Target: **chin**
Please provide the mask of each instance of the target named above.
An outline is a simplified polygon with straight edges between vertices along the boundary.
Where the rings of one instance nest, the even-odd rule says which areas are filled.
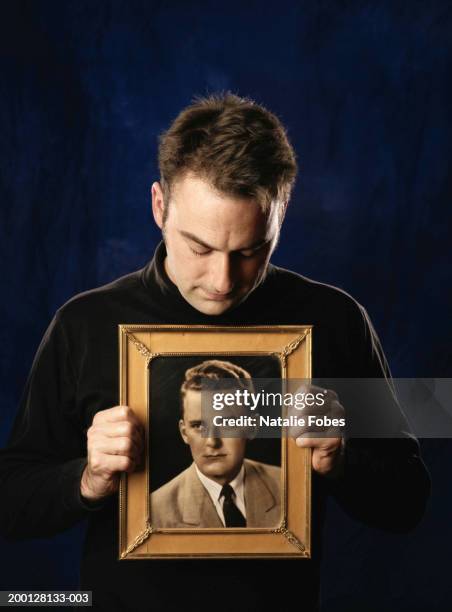
[[[208,466],[206,469],[202,470],[202,473],[206,476],[210,478],[221,478],[225,477],[225,475],[222,471],[217,468],[219,467],[210,469],[209,468]]]
[[[205,305],[200,305],[198,309],[205,314],[214,316],[218,316],[224,313],[232,308],[235,304],[230,302],[222,303],[215,302],[213,303],[209,303]]]
[[[193,308],[204,314],[214,316],[218,316],[229,310],[236,305],[239,301],[229,301],[231,300],[220,301],[220,302],[201,299],[189,300],[185,298],[190,304]]]

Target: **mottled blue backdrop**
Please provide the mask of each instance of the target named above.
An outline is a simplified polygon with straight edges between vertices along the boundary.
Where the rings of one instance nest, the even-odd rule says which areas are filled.
[[[274,262],[347,290],[367,307],[383,342],[395,376],[450,376],[451,257],[450,253],[452,138],[452,3],[448,1],[245,1],[239,2],[119,0],[38,1],[4,0],[0,6],[0,184],[1,204],[0,255],[2,264],[1,337],[1,444],[5,440],[37,345],[56,308],[73,294],[98,285],[145,264],[160,236],[151,219],[149,188],[156,175],[156,137],[193,96],[226,89],[255,98],[279,114],[299,155],[300,175]],[[451,444],[431,440],[423,445],[435,488],[425,522],[410,537],[388,536],[355,524],[331,504],[325,551],[323,596],[325,612],[426,610],[439,611],[452,609],[450,570],[452,491],[450,484]],[[2,543],[0,588],[69,588],[76,585],[81,528],[49,541]]]

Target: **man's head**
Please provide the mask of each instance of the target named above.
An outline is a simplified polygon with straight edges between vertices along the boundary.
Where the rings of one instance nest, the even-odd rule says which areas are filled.
[[[242,368],[227,361],[209,360],[187,370],[181,389],[181,418],[179,422],[179,430],[184,441],[190,448],[193,459],[199,470],[206,476],[222,485],[233,480],[240,470],[242,465],[246,446],[246,438],[240,437],[221,438],[212,436],[208,437],[203,437],[204,424],[202,419],[201,392],[205,386],[207,380],[229,379],[229,382],[235,382],[235,388],[242,387],[252,391],[252,384],[250,374]]]
[[[278,239],[281,224],[296,174],[295,156],[282,125],[274,115],[252,101],[229,94],[198,100],[179,115],[160,140],[159,159],[161,180],[152,187],[153,213],[157,224],[162,229],[167,249],[166,271],[185,299],[197,310],[210,315],[218,315],[242,302],[261,282]]]

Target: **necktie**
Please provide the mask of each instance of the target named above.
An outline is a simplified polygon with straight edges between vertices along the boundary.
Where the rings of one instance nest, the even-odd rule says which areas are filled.
[[[225,522],[226,527],[246,527],[246,519],[237,507],[234,502],[233,498],[234,492],[232,488],[229,484],[225,484],[222,489],[220,497],[224,497],[223,507],[223,511]]]

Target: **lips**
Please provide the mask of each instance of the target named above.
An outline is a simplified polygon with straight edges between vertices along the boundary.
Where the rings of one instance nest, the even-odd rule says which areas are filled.
[[[204,291],[205,295],[206,296],[208,300],[217,301],[224,301],[229,300],[233,298],[233,294],[230,293],[226,294],[214,294]]]
[[[226,454],[217,454],[213,455],[211,454],[209,455],[204,455],[204,458],[211,459],[221,458],[226,456]]]

